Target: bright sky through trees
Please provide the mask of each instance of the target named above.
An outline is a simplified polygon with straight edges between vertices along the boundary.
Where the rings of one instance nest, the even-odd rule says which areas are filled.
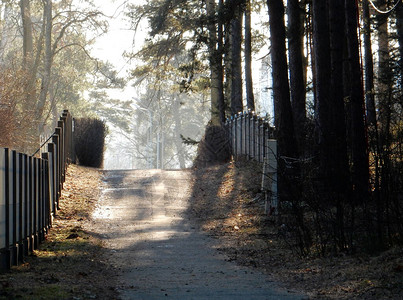
[[[133,63],[123,56],[124,52],[130,52],[134,50],[133,47],[139,48],[143,41],[146,28],[141,28],[135,36],[133,30],[130,30],[130,24],[128,19],[125,15],[126,10],[127,0],[117,0],[113,1],[95,0],[95,5],[108,17],[109,29],[107,33],[101,36],[95,38],[95,42],[92,48],[91,53],[93,56],[103,61],[107,61],[112,64],[117,71],[119,77],[126,77],[129,70],[133,67]],[[109,138],[107,142],[107,147],[104,160],[104,166],[106,169],[111,168],[126,168],[132,166],[124,166],[120,165],[119,159],[113,149],[122,142],[122,138],[119,134],[117,130],[113,128],[109,123]],[[110,97],[126,101],[137,98],[136,91],[129,82],[125,89],[113,89],[108,91]],[[126,160],[122,158],[122,164]]]

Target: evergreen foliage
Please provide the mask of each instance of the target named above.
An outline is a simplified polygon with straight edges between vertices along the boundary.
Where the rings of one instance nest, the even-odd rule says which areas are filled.
[[[107,128],[104,122],[98,119],[92,118],[81,118],[75,120],[74,136],[75,150],[78,161],[80,165],[91,167],[100,168],[103,166],[103,158],[105,146],[105,140],[107,133]]]

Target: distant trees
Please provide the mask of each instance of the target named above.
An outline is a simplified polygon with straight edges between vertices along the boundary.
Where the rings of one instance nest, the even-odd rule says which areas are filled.
[[[21,141],[11,146],[28,153],[38,146],[39,134],[46,134],[46,128],[53,120],[57,120],[59,111],[69,102],[71,111],[78,111],[70,104],[83,101],[82,93],[88,86],[89,78],[88,74],[96,71],[96,66],[89,56],[86,48],[90,42],[86,36],[90,29],[101,32],[106,30],[106,23],[102,20],[103,16],[99,11],[77,6],[73,0],[56,1],[46,0],[22,0],[18,1],[2,1],[0,7],[5,20],[0,24],[1,40],[0,55],[2,59],[0,65],[2,76],[12,70],[21,76],[13,78],[23,90],[21,95],[14,99],[17,104],[10,118],[15,121],[14,130],[10,135],[21,136]],[[7,99],[0,95],[0,99],[3,106],[8,106]],[[2,146],[10,145],[2,141]]]
[[[129,14],[132,19],[148,18],[151,26],[150,35],[156,39],[167,33],[166,42],[175,40],[180,43],[186,43],[191,52],[199,54],[195,56],[205,64],[207,59],[210,66],[207,70],[210,74],[209,84],[211,88],[211,120],[213,124],[222,124],[229,111],[235,113],[242,111],[244,107],[243,95],[242,68],[243,17],[245,14],[245,36],[248,45],[245,49],[246,70],[247,76],[247,98],[249,102],[245,104],[253,110],[254,106],[251,71],[251,55],[252,47],[251,24],[250,20],[251,4],[244,1],[236,0],[219,1],[211,0],[201,3],[197,1],[177,2],[173,3],[169,0],[164,0],[141,6],[133,6]],[[175,17],[176,22],[172,22]]]

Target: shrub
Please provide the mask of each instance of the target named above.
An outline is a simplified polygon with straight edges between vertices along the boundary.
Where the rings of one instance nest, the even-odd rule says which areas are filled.
[[[75,146],[75,150],[79,165],[100,168],[103,164],[103,159],[105,139],[107,132],[107,128],[104,122],[98,119],[90,118],[82,118],[78,119],[75,119],[74,138]]]

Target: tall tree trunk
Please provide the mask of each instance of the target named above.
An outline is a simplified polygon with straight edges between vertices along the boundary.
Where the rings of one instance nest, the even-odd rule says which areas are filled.
[[[324,191],[330,193],[334,196],[346,193],[348,185],[348,165],[344,114],[343,83],[343,70],[344,20],[339,14],[344,8],[343,0],[335,0],[329,1],[329,8],[326,1],[320,0],[313,0],[313,7],[314,51],[316,74],[317,123],[319,135],[320,169],[320,175],[324,180]]]
[[[370,18],[369,5],[368,0],[363,0],[362,4],[363,10],[364,38],[365,74],[365,92],[366,112],[367,120],[368,124],[372,127],[376,126],[376,113],[375,102],[374,73],[374,69],[372,49],[371,32],[371,23]]]
[[[210,65],[211,98],[211,123],[214,125],[220,125],[224,123],[225,119],[225,114],[223,104],[224,100],[223,91],[222,64],[222,54],[218,52],[217,28],[216,26],[217,22],[216,11],[216,7],[215,0],[208,0],[206,3],[206,8],[208,16],[208,22],[209,40],[208,44]]]
[[[231,25],[231,77],[231,112],[233,115],[243,110],[242,93],[242,59],[241,55],[242,39],[242,10],[240,4],[235,0],[231,0],[231,8],[233,12],[233,16],[230,23]]]
[[[390,158],[391,136],[390,130],[391,120],[391,109],[392,95],[390,85],[391,85],[392,73],[389,64],[389,43],[388,20],[388,14],[377,14],[376,20],[378,35],[378,70],[377,95],[379,127],[379,144],[381,168],[380,183],[381,181],[380,194],[377,200],[377,223],[378,243],[381,248],[384,244],[384,229],[385,223],[388,221],[384,213],[388,211],[387,203],[388,203],[390,187]],[[382,11],[387,9],[386,1],[377,1],[377,5]]]
[[[21,15],[22,19],[23,33],[23,66],[28,70],[33,62],[33,42],[32,23],[31,19],[30,0],[20,0]]]
[[[328,182],[331,173],[327,166],[329,156],[328,155],[331,149],[328,134],[330,131],[329,117],[330,105],[331,62],[330,57],[330,45],[328,19],[328,10],[327,1],[319,0],[312,0],[312,7],[313,41],[314,74],[315,88],[315,118],[317,142],[319,150],[319,177],[323,179],[322,183],[324,191],[329,190]]]
[[[399,47],[399,51],[400,57],[399,61],[400,73],[400,79],[402,83],[403,81],[403,4],[401,1],[396,10],[397,27],[397,31]]]
[[[296,138],[298,142],[299,149],[302,151],[304,147],[306,118],[306,100],[304,68],[303,39],[303,23],[304,11],[300,6],[299,0],[288,0],[287,4],[288,16],[288,45],[290,77],[290,84],[291,100]]]
[[[384,14],[377,14],[378,43],[378,61],[379,65],[378,80],[378,94],[379,116],[382,138],[386,145],[389,141],[389,132],[391,113],[391,94],[390,87],[392,74],[389,64],[389,44],[388,21],[388,15]],[[378,1],[378,7],[383,10],[388,9],[384,1]]]
[[[274,123],[277,131],[278,149],[279,157],[297,157],[297,149],[295,139],[292,113],[288,80],[288,73],[285,42],[284,5],[282,0],[267,0],[270,26],[271,46],[272,68],[273,91],[274,105]],[[284,172],[285,166],[282,160],[280,160],[279,167],[283,169],[279,171]]]
[[[231,7],[231,0],[219,0],[219,4],[221,4],[219,11],[219,19],[223,21],[223,52],[222,52],[224,64],[224,93],[225,111],[226,115],[230,116],[232,114],[231,109],[231,101],[232,79],[232,51],[231,22],[231,16],[229,7]]]
[[[216,55],[217,70],[219,78],[218,84],[219,88],[219,103],[220,119],[222,124],[224,124],[226,117],[226,107],[224,93],[224,69],[223,65],[224,45],[224,26],[222,18],[220,18],[220,14],[223,9],[224,5],[224,0],[219,0],[218,7],[218,17],[217,28],[218,32],[217,37],[217,57]]]
[[[301,205],[302,197],[300,177],[300,165],[294,161],[291,169],[287,164],[290,159],[298,157],[298,149],[295,137],[288,79],[288,71],[286,51],[286,39],[284,17],[284,5],[283,0],[267,0],[269,19],[271,43],[272,71],[274,107],[275,114],[274,119],[277,134],[278,160],[278,192],[280,201],[288,201],[292,204],[292,208],[298,228],[297,232],[300,248],[302,252],[310,245],[311,241],[310,234],[304,223],[303,212]]]
[[[359,51],[359,47],[357,31],[358,26],[357,13],[357,7],[355,3],[349,0],[345,0],[346,26],[347,43],[348,53],[349,71],[351,78],[350,92],[349,95],[351,107],[351,122],[352,128],[351,132],[352,166],[352,178],[356,200],[360,199],[360,202],[367,200],[369,189],[369,168],[367,142],[364,103],[364,99],[362,79]]]
[[[251,22],[251,4],[250,0],[247,0],[245,10],[245,47],[245,76],[246,92],[246,96],[247,108],[252,111],[255,111],[255,105],[253,89],[252,70],[252,45]]]
[[[45,0],[44,3],[45,30],[45,52],[44,61],[45,59],[43,76],[41,85],[41,89],[38,102],[36,111],[38,120],[41,118],[46,102],[49,89],[51,77],[51,70],[53,58],[52,43],[52,0]],[[39,133],[41,133],[45,124],[40,124]]]
[[[11,20],[11,6],[9,3],[5,3],[4,6],[4,12],[2,21],[3,25],[1,32],[0,41],[0,63],[4,63],[5,54],[7,45],[9,42],[10,38]]]

